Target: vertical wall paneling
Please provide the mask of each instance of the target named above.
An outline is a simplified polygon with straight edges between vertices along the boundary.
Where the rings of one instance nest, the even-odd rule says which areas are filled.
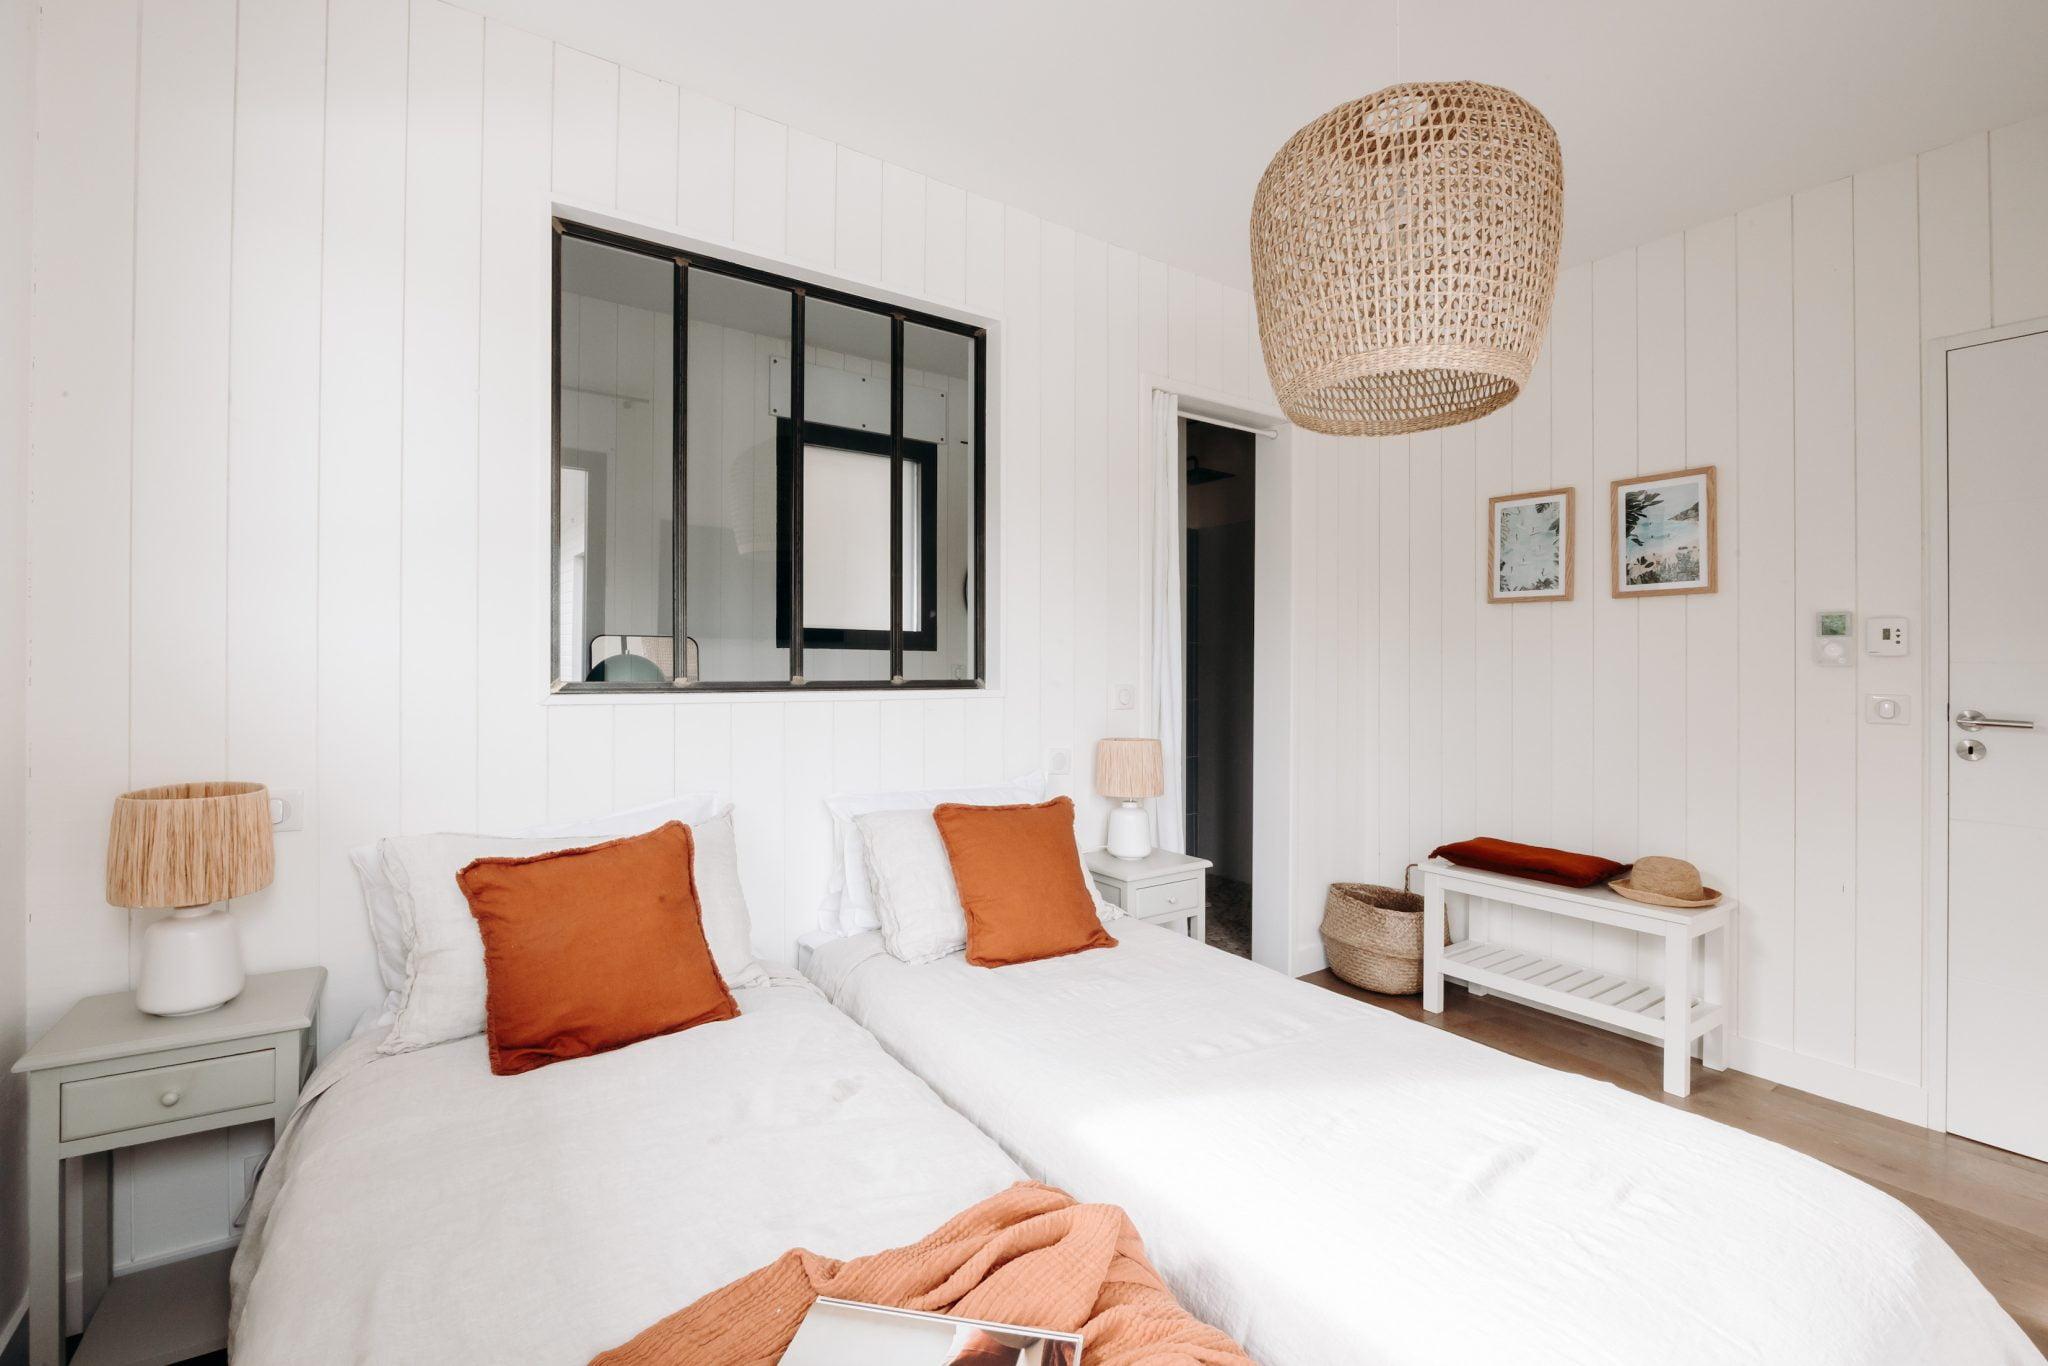
[[[1001,595],[1002,662],[999,682],[1004,690],[1005,762],[1010,773],[1031,772],[1043,763],[1040,746],[1039,563],[1040,373],[1040,224],[1037,218],[1013,209],[1006,211],[1004,260],[1005,342],[1001,355],[1003,406],[999,413],[1002,466],[991,525],[1000,528],[1002,580],[993,586]]]
[[[1499,609],[1509,616],[1513,684],[1509,806],[1513,839],[1546,846],[1553,842],[1550,826],[1552,651],[1553,604],[1520,603]],[[1519,397],[1507,411],[1513,435],[1511,461],[1513,487],[1520,492],[1555,487],[1552,469],[1552,358],[1546,347]],[[1548,951],[1555,920],[1541,912],[1520,908],[1514,912],[1518,941]]]
[[[965,303],[969,308],[988,316],[1002,311],[1004,276],[1004,210],[1001,204],[982,196],[969,194],[966,205]],[[879,223],[879,192],[875,199],[877,219]],[[879,240],[878,236],[875,257],[879,262]]]
[[[1718,488],[1719,591],[1685,599],[1685,855],[1699,867],[1705,882],[1733,893],[1739,886],[1737,808],[1739,724],[1738,609],[1741,581],[1737,355],[1736,222],[1726,217],[1685,234],[1684,442],[1686,464],[1715,466]]]
[[[1380,750],[1376,772],[1380,863],[1378,880],[1394,879],[1411,855],[1409,792],[1412,736],[1405,720],[1412,706],[1409,652],[1411,617],[1410,594],[1410,437],[1397,437],[1372,442],[1361,451],[1339,441],[1324,441],[1320,449],[1316,509],[1321,547],[1331,547],[1350,534],[1328,472],[1345,458],[1375,459],[1378,473],[1377,554]],[[1331,675],[1322,631],[1317,642],[1315,676],[1326,685]],[[1317,761],[1338,772],[1345,757],[1325,749]],[[1328,576],[1315,576],[1313,591],[1327,595],[1336,591]],[[1319,700],[1322,715],[1342,705],[1342,699],[1326,695]],[[1333,830],[1327,836],[1339,848],[1344,832]]]
[[[1218,344],[1220,369],[1219,386],[1226,394],[1241,398],[1249,396],[1247,348],[1250,342],[1250,296],[1241,290],[1225,288],[1221,290],[1221,311],[1218,324],[1220,335]]]
[[[1488,610],[1484,602],[1484,511],[1475,481],[1476,441],[1470,425],[1442,431],[1437,570],[1442,582],[1440,659],[1442,697],[1441,718],[1442,732],[1438,830],[1443,841],[1461,840],[1478,833],[1476,791],[1478,737],[1475,729],[1477,701],[1476,640],[1479,614]],[[1465,929],[1462,907],[1452,907],[1454,933]]]
[[[1855,600],[1861,615],[1902,615],[1917,628],[1925,621],[1919,558],[1898,552],[1921,537],[1920,347],[1917,280],[1917,184],[1910,159],[1859,175],[1854,182],[1854,264]],[[1926,658],[1921,651],[1895,658],[1864,654],[1859,620],[1855,685],[1855,850],[1856,882],[1854,1062],[1858,1069],[1914,1083],[1921,1077],[1922,1015],[1923,745],[1933,697],[1915,707]],[[1871,725],[1860,720],[1860,698],[1873,692],[1907,696],[1905,725]]]
[[[1075,598],[1075,292],[1076,238],[1070,229],[1047,223],[1041,230],[1039,530],[1039,687],[1041,743],[1072,749],[1074,737]],[[1053,788],[1074,795],[1084,790],[1078,762],[1064,776],[1054,776]]]
[[[1637,606],[1637,854],[1684,854],[1687,822],[1687,598],[1646,598]],[[1673,470],[1694,464],[1687,453],[1685,243],[1682,235],[1672,235],[1645,245],[1636,253],[1637,467],[1639,474]]]
[[[924,286],[925,178],[917,173],[892,164],[883,165],[881,280],[889,288],[910,292],[922,292]]]
[[[610,207],[618,203],[620,167],[619,132],[626,121],[622,107],[620,71],[617,65],[564,46],[554,48],[554,100],[553,155],[556,191],[563,197],[600,207]]]
[[[38,50],[39,139],[34,162],[31,478],[36,514],[27,521],[30,574],[28,628],[35,653],[71,662],[66,669],[33,671],[29,679],[27,900],[30,907],[76,908],[74,913],[32,914],[27,927],[27,1033],[40,1034],[82,994],[118,989],[127,982],[127,918],[102,906],[107,805],[130,782],[128,727],[108,720],[129,716],[130,674],[128,633],[105,625],[129,618],[136,196],[138,23],[135,6],[55,8],[42,16]]]
[[[2048,252],[2041,248],[2048,239],[2048,112],[2023,122],[1992,131],[1989,137],[1991,232],[1990,256],[1993,324],[2019,323],[2048,315]]]
[[[1092,832],[1106,820],[1108,805],[1095,791],[1092,779],[1095,744],[1106,732],[1110,680],[1106,669],[1108,600],[1114,585],[1107,572],[1111,523],[1107,506],[1111,460],[1108,439],[1110,397],[1108,342],[1108,266],[1106,245],[1098,238],[1079,236],[1074,243],[1072,367],[1074,377],[1071,548],[1072,693],[1073,789],[1085,830]],[[1119,406],[1130,406],[1129,385],[1118,385]]]
[[[1581,265],[1561,272],[1547,347],[1551,384],[1550,484],[1575,489],[1574,598],[1550,605],[1550,834],[1560,848],[1594,849],[1592,752],[1594,719],[1592,692],[1593,610],[1606,588],[1594,572],[1594,543],[1606,531],[1604,492],[1593,477],[1592,434],[1593,376],[1592,271]],[[1593,933],[1591,925],[1565,919],[1550,927],[1553,950],[1572,961],[1591,962]]]
[[[1198,380],[1198,304],[1199,282],[1190,272],[1172,267],[1167,273],[1165,371],[1179,381],[1194,382]]]
[[[1111,378],[1104,396],[1106,420],[1104,456],[1104,528],[1137,527],[1144,511],[1139,501],[1139,404],[1130,400],[1131,379],[1139,372],[1139,259],[1127,250],[1110,245],[1106,252],[1106,372]],[[1138,683],[1141,643],[1146,624],[1140,617],[1140,595],[1128,589],[1109,592],[1102,648],[1109,685]],[[1138,537],[1127,534],[1105,534],[1104,585],[1134,585],[1141,572]],[[1108,716],[1108,734],[1137,735],[1140,711],[1135,708]]]
[[[553,150],[551,47],[543,39],[491,21],[485,27],[479,383],[477,644],[478,822],[486,830],[517,830],[546,819],[549,770],[546,713],[537,705],[543,686],[539,662],[548,658],[546,619],[538,609],[549,589],[549,481],[545,456],[550,438],[549,363],[552,310],[547,294],[527,286],[551,272],[552,236],[537,207],[548,201]],[[652,195],[665,162],[673,201],[673,154],[648,160],[660,143],[659,130],[622,118],[622,134],[637,147],[620,159],[622,199]]]
[[[937,182],[926,184],[925,207],[925,293],[942,302],[958,304],[964,301],[966,285],[966,194],[960,188]]]
[[[1988,135],[1975,134],[1917,158],[1919,184],[1921,333],[1924,338],[1941,337],[1990,326],[1992,313],[1991,198]]]
[[[788,921],[787,902],[815,910],[821,888],[789,887],[786,869],[786,810],[782,799],[785,716],[798,708],[749,701],[730,706],[729,790],[734,810],[735,831],[758,954],[786,962],[788,953],[781,930]]]
[[[792,261],[827,268],[834,266],[837,246],[836,193],[838,162],[836,146],[826,140],[798,130],[790,130],[787,145],[787,255]]]
[[[129,730],[132,777],[139,785],[185,781],[219,770],[226,757],[228,437],[236,24],[233,0],[144,7],[142,13],[135,187],[134,402]]]
[[[801,705],[782,708],[756,707],[751,710],[778,711],[783,715],[782,771],[780,775],[782,832],[786,877],[777,943],[788,943],[816,927],[816,897],[826,883],[832,849],[831,819],[823,801],[835,788],[833,780],[834,736],[833,707],[825,705]],[[898,702],[889,709],[914,714],[918,708]]]
[[[1595,572],[1589,588],[1593,602],[1594,665],[1593,670],[1594,849],[1603,855],[1627,861],[1639,847],[1640,819],[1638,602],[1612,598],[1614,563],[1612,481],[1638,474],[1636,254],[1625,252],[1596,261],[1593,268],[1593,477],[1590,495],[1597,508],[1592,521]],[[1629,934],[1602,927],[1595,930],[1596,963],[1603,968],[1634,973],[1635,947]]]
[[[878,159],[842,146],[836,149],[836,242],[835,263],[838,274],[864,282],[881,278],[882,230],[882,166]]]
[[[738,111],[734,129],[733,202],[733,239],[743,248],[773,257],[785,253],[787,185],[787,130],[783,125],[743,111]]]
[[[732,788],[732,704],[700,701],[676,709],[673,723],[674,771],[672,790],[677,794],[730,792]],[[743,865],[753,862],[742,849]]]
[[[1374,594],[1373,615],[1377,615],[1377,553],[1373,537],[1339,535],[1326,547],[1319,538],[1327,523],[1318,523],[1318,561],[1333,569],[1334,613],[1316,629],[1317,678],[1335,700],[1325,752],[1326,776],[1318,775],[1323,800],[1314,810],[1327,816],[1337,838],[1325,851],[1327,862],[1316,882],[1378,880],[1377,774],[1345,758],[1366,751],[1375,738],[1366,733],[1380,721],[1370,710],[1345,705],[1345,701],[1377,693],[1376,652],[1369,652],[1362,627],[1365,595]],[[1320,442],[1318,477],[1324,481],[1318,505],[1334,512],[1371,506],[1362,490],[1378,482],[1375,454],[1362,443]],[[1355,849],[1343,836],[1355,831]],[[1326,653],[1334,659],[1327,667],[1322,663]]]
[[[317,617],[305,608],[317,595],[321,365],[322,96],[326,16],[320,0],[282,0],[241,13],[236,70],[235,146],[228,439],[226,773],[254,775],[276,787],[306,791],[316,771]],[[239,909],[244,954],[251,969],[296,965],[317,935],[319,885],[317,836],[302,830],[277,837],[275,883]]]
[[[1738,478],[1735,532],[1743,590],[1738,606],[1740,935],[1742,944],[1739,1034],[1767,1046],[1788,1049],[1793,1045],[1794,952],[1796,920],[1794,881],[1794,710],[1788,705],[1803,644],[1794,613],[1794,559],[1797,531],[1791,500],[1783,495],[1793,464],[1792,204],[1780,199],[1737,216],[1738,464],[1747,477]]]
[[[1407,662],[1409,707],[1415,726],[1407,756],[1406,845],[1386,851],[1392,885],[1399,885],[1401,871],[1443,842],[1441,805],[1443,758],[1443,613],[1445,585],[1441,575],[1441,547],[1432,543],[1430,532],[1441,524],[1444,436],[1439,430],[1412,435],[1408,440],[1407,494],[1411,512],[1407,557],[1409,649]],[[1339,455],[1349,473],[1357,457],[1346,447]]]
[[[1855,975],[1839,970],[1843,955],[1856,952],[1855,785],[1842,777],[1855,772],[1858,717],[1855,670],[1819,666],[1809,657],[1798,661],[1795,676],[1796,981],[1795,1046],[1803,1055],[1853,1063]],[[1853,185],[1845,179],[1801,194],[1793,200],[1794,505],[1806,510],[1844,501],[1853,509],[1856,490],[1854,350]],[[1856,582],[1855,524],[1851,516],[1808,516],[1801,519],[1795,551],[1795,628],[1810,634],[1817,612],[1854,607]]]
[[[677,222],[679,92],[673,84],[627,69],[619,72],[617,107],[618,135],[617,176],[617,203],[621,213],[652,224],[666,225]]]
[[[678,96],[677,179],[677,224],[685,233],[716,242],[734,238],[734,195],[736,179],[736,111],[728,105],[687,89]]]
[[[403,438],[401,506],[401,663],[402,827],[409,829],[473,829],[477,810],[477,551],[480,174],[482,155],[482,20],[435,0],[421,0],[412,10],[406,168]]]
[[[1170,372],[1171,361],[1168,337],[1169,317],[1169,274],[1167,266],[1145,257],[1139,264],[1140,367],[1146,372],[1163,375]]]
[[[1514,734],[1515,708],[1514,605],[1481,602],[1476,605],[1475,642],[1476,685],[1474,803],[1477,833],[1497,835],[1514,829]],[[1487,555],[1487,503],[1492,497],[1516,491],[1513,463],[1513,416],[1502,410],[1470,425],[1474,456],[1476,496],[1467,513],[1476,523],[1475,542],[1481,556]],[[1506,936],[1515,928],[1513,912],[1503,911],[1497,919],[1492,905],[1475,900],[1470,908],[1472,933],[1479,937]]]
[[[1193,380],[1207,390],[1222,391],[1225,386],[1222,337],[1223,287],[1212,280],[1198,277],[1195,282],[1194,305],[1195,351]]]
[[[376,981],[360,892],[346,852],[400,828],[400,510],[402,421],[408,5],[401,0],[329,8],[328,19],[319,361],[321,395],[348,394],[347,403],[320,403],[319,482],[317,773],[312,799],[319,864],[319,937],[332,1002],[368,1004],[383,989]],[[347,1007],[324,1011],[322,1049],[337,1045],[351,1023]]]

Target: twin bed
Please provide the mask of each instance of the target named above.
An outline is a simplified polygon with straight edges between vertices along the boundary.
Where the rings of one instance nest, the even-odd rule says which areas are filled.
[[[392,1056],[371,1029],[317,1072],[261,1183],[233,1276],[237,1366],[330,1361],[581,1362],[796,1245],[844,1257],[914,1241],[963,1208],[1027,1176],[1127,1210],[1181,1302],[1273,1366],[1479,1361],[1583,1363],[2040,1363],[2042,1356],[1940,1239],[1897,1201],[1814,1160],[1741,1132],[1379,1012],[1130,919],[1113,921],[1118,946],[989,971],[955,954],[915,965],[890,956],[874,931],[827,940],[805,966],[736,992],[740,1017],[509,1079],[488,1072],[482,1035]]]

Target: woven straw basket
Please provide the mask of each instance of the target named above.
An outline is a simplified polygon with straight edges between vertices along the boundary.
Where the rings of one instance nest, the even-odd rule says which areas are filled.
[[[1321,932],[1330,968],[1341,980],[1377,994],[1414,995],[1421,990],[1421,962],[1423,954],[1423,897],[1406,890],[1407,871],[1402,890],[1371,884],[1334,883],[1329,889]]]

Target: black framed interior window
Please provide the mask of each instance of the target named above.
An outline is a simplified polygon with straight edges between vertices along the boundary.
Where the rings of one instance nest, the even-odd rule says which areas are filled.
[[[551,674],[556,691],[777,690],[791,688],[976,688],[985,682],[986,333],[974,326],[560,219],[555,222]]]

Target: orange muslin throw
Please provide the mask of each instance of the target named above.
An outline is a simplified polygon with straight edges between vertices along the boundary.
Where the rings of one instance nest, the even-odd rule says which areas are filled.
[[[1078,1203],[1062,1191],[1037,1183],[1021,1182],[969,1208],[914,1244],[841,1262],[798,1248],[653,1325],[625,1345],[594,1358],[592,1366],[770,1366],[786,1349],[811,1304],[822,1296],[1080,1334],[1088,1366],[1251,1366],[1250,1360],[1227,1335],[1195,1319],[1175,1301],[1145,1257],[1141,1239],[1119,1207]]]

